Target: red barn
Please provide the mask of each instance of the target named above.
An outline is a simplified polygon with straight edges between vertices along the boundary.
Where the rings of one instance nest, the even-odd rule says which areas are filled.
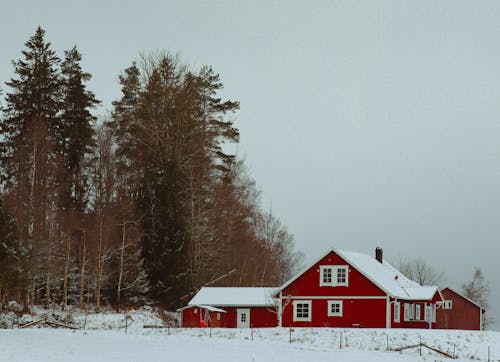
[[[277,326],[277,311],[276,302],[273,298],[274,293],[277,288],[230,287],[204,287],[196,294],[186,307],[180,309],[183,327],[198,327],[202,326],[213,327],[238,328],[248,328],[273,327]]]
[[[441,291],[444,300],[441,307],[437,311],[437,328],[446,329],[479,330],[482,330],[482,322],[485,309],[475,302],[450,288],[446,288]]]
[[[383,260],[382,249],[376,248],[376,258],[365,254],[332,249],[306,269],[291,279],[278,289],[275,296],[280,300],[278,314],[278,325],[286,327],[290,326],[301,327],[350,327],[373,328],[436,328],[436,303],[443,300],[436,286],[422,286],[408,279],[388,263]]]

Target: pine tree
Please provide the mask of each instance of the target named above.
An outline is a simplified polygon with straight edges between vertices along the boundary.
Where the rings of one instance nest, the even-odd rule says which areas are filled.
[[[62,181],[62,207],[67,210],[71,206],[80,212],[84,209],[87,199],[87,176],[84,171],[83,165],[84,157],[92,151],[94,131],[91,124],[97,119],[91,114],[90,110],[100,103],[92,92],[87,90],[84,83],[91,79],[91,75],[83,71],[80,64],[82,58],[75,45],[71,50],[65,51],[65,59],[61,66],[63,82],[62,92],[64,96],[62,106],[61,122],[57,126],[58,150],[62,157],[65,172],[61,175],[67,179]]]
[[[54,224],[48,217],[54,201],[54,180],[52,172],[55,168],[55,156],[54,151],[56,144],[55,130],[57,129],[59,120],[61,80],[58,69],[59,59],[44,38],[46,32],[39,27],[36,32],[25,44],[27,49],[22,51],[23,59],[12,63],[17,77],[6,83],[10,88],[6,98],[5,116],[0,127],[1,141],[0,147],[1,153],[2,183],[7,195],[7,201],[17,221],[20,240],[29,252],[29,287],[25,296],[28,303],[33,303],[37,286],[41,281],[42,264],[50,267],[50,251],[49,226]],[[47,283],[51,280],[47,271]],[[51,295],[47,284],[47,296]]]

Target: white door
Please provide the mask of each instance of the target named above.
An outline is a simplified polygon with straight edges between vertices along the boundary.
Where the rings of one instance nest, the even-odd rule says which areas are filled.
[[[249,328],[250,326],[250,309],[246,308],[238,308],[237,311],[237,328]]]

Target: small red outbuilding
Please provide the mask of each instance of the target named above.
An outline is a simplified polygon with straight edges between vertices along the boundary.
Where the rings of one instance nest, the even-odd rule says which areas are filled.
[[[273,327],[277,326],[277,310],[276,303],[273,298],[276,288],[244,287],[203,287],[193,298],[186,307],[180,309],[182,319],[181,324],[184,327],[206,327],[243,328],[250,328]]]
[[[441,291],[444,300],[441,307],[437,309],[437,328],[444,329],[479,330],[482,330],[482,322],[485,309],[475,302],[461,294],[450,288],[446,288]]]

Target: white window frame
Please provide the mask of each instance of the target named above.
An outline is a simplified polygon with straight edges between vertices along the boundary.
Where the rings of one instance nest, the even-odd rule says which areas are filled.
[[[320,267],[320,286],[334,286],[334,276],[336,276],[335,271],[335,267],[332,265],[323,265],[321,266]],[[331,280],[329,283],[324,281],[324,278],[323,278],[325,270],[330,270],[331,276]]]
[[[410,319],[410,313],[409,308],[410,310],[410,304],[408,303],[404,303],[404,321],[409,321]]]
[[[296,322],[310,322],[312,319],[312,301],[310,300],[295,300],[297,301],[293,301],[293,321]],[[304,304],[308,305],[308,316],[306,317],[298,317],[297,314],[297,309],[299,304]]]
[[[442,305],[442,309],[448,309],[446,310],[452,309],[452,300],[444,300],[443,304]]]
[[[404,303],[404,321],[412,321],[416,320],[416,314],[415,312],[416,304],[412,303]]]
[[[327,315],[330,317],[342,317],[343,315],[343,301],[341,300],[329,300],[328,303],[328,308]],[[332,312],[332,305],[339,305],[339,312]]]
[[[217,320],[220,320],[221,319],[221,315],[219,311],[216,316],[217,316]]]
[[[394,302],[394,318],[393,318],[395,323],[400,323],[400,302]]]
[[[341,286],[348,286],[349,278],[349,265],[341,265],[337,266],[333,265],[321,265],[319,274],[320,278],[319,282],[320,286],[334,286],[332,287]],[[345,270],[345,282],[338,282],[338,275],[340,270]],[[328,269],[331,273],[331,282],[324,282],[324,274]]]
[[[420,321],[421,319],[421,306],[420,304],[416,304],[415,307],[415,320],[416,320]]]
[[[427,322],[431,322],[432,320],[432,309],[431,305],[427,305],[427,303],[424,308],[425,309],[424,314],[424,320]]]
[[[349,266],[347,265],[343,265],[341,266],[336,266],[334,276],[335,274],[334,281],[335,286],[348,286],[349,282]],[[339,282],[338,279],[338,274],[340,270],[345,270],[345,282]]]

